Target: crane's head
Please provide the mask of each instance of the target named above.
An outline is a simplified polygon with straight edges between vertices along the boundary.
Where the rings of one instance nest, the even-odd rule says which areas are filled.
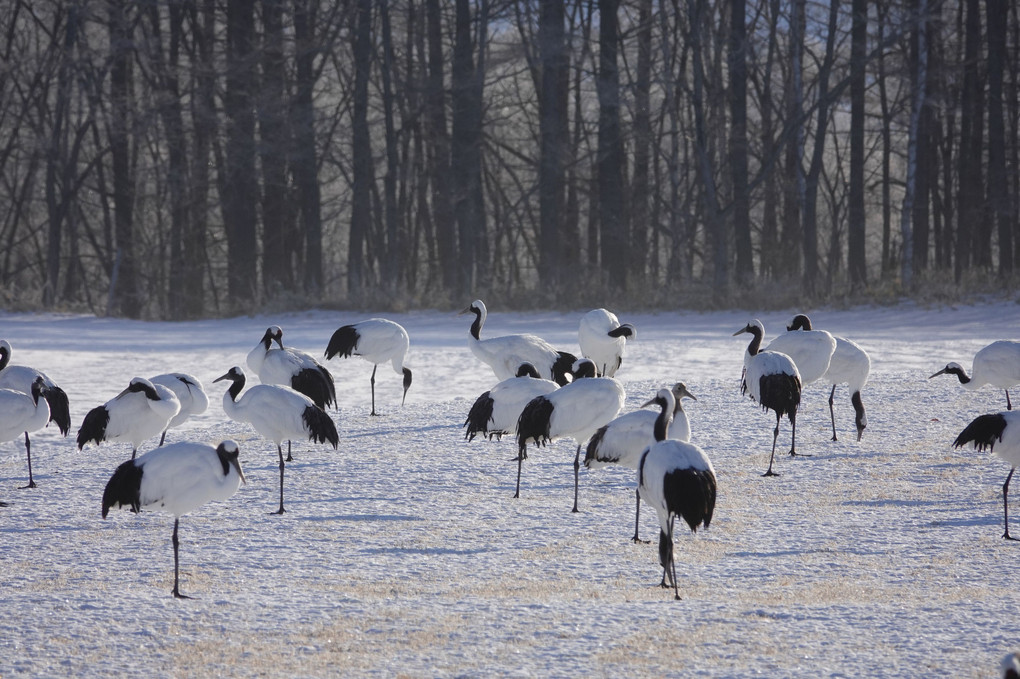
[[[212,381],[217,382],[227,380],[234,382],[243,381],[246,379],[243,369],[239,366],[234,366],[223,375]]]
[[[593,378],[597,376],[597,369],[595,364],[592,360],[585,358],[581,358],[574,362],[571,368],[571,372],[574,380],[585,378]]]
[[[697,399],[688,389],[684,382],[678,382],[673,385],[671,392],[677,405],[679,405],[682,398],[686,397],[696,401]]]
[[[239,462],[239,444],[231,438],[220,443],[216,450],[217,454],[224,466],[224,474],[229,472],[228,465],[233,467],[237,472],[242,483],[246,483],[246,479]]]
[[[812,325],[809,317],[804,314],[796,314],[787,328],[788,331],[803,330],[812,330]]]
[[[959,377],[964,376],[965,372],[963,366],[955,362],[950,362],[942,369],[930,376],[929,379],[930,379],[943,374],[950,374]]]

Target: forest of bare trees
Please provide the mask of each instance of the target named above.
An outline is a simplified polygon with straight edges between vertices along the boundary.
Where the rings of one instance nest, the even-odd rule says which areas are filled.
[[[1020,16],[1010,0],[723,0],[543,0],[5,0],[0,27],[0,306],[174,319],[323,304],[395,308],[458,305],[479,296],[519,305],[715,306],[768,299],[783,303],[1016,288],[1020,236]]]

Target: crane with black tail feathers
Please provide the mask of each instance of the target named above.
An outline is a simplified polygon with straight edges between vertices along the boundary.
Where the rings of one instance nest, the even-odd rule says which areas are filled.
[[[274,325],[268,328],[259,342],[248,354],[246,358],[247,365],[259,378],[263,384],[274,385],[284,385],[307,396],[320,408],[324,410],[336,404],[335,382],[331,373],[308,353],[289,347],[284,347],[282,340],[283,334],[282,328]],[[279,348],[271,348],[274,340]]]
[[[637,472],[638,492],[644,500],[656,510],[660,527],[659,546],[659,559],[664,571],[660,587],[668,587],[667,577],[673,585],[676,600],[680,599],[675,567],[673,535],[675,518],[679,517],[685,521],[692,532],[696,532],[699,526],[709,527],[714,514],[717,492],[716,476],[711,461],[702,449],[691,443],[668,439],[668,430],[675,404],[671,389],[660,389],[654,401],[661,409],[654,428],[656,443],[646,448],[641,457]]]
[[[536,369],[529,363],[523,363],[519,368],[516,376],[500,382],[487,391],[482,393],[474,402],[463,425],[466,429],[465,438],[470,441],[479,436],[500,440],[504,434],[516,435],[518,421],[525,406],[534,398],[551,393],[560,387],[554,381],[541,379]]]
[[[533,399],[524,408],[517,424],[518,462],[517,489],[514,498],[519,497],[522,461],[527,458],[527,445],[530,441],[538,446],[563,438],[573,438],[577,443],[574,464],[574,500],[572,512],[577,512],[580,458],[581,447],[599,428],[613,419],[624,406],[625,392],[621,384],[612,378],[595,377],[596,371],[595,364],[589,359],[579,359],[573,367],[574,380],[561,388]]]
[[[476,317],[469,330],[469,346],[473,354],[492,369],[497,379],[504,380],[513,377],[521,363],[529,362],[536,368],[542,378],[551,380],[562,386],[567,383],[573,364],[577,359],[573,354],[556,350],[552,345],[537,336],[529,334],[513,334],[484,339],[479,337],[487,316],[486,308],[482,300],[476,300],[458,315],[473,313]]]
[[[285,461],[282,452],[282,442],[303,437],[316,443],[330,443],[335,451],[338,446],[338,434],[335,425],[329,415],[306,396],[285,386],[260,384],[252,386],[242,395],[246,380],[245,374],[238,365],[213,382],[228,380],[232,383],[223,396],[223,410],[232,420],[250,423],[260,435],[274,442],[277,446],[279,458],[279,509],[273,513],[282,515],[285,511],[283,497]]]
[[[46,387],[45,396],[49,409],[49,421],[56,424],[62,436],[66,436],[71,428],[71,420],[69,410],[69,402],[66,392],[44,373],[34,368],[10,363],[13,353],[11,345],[5,340],[0,340],[0,389],[10,389],[27,394],[31,393],[32,386],[36,379],[41,377]]]
[[[88,442],[94,442],[98,445],[107,441],[128,441],[133,445],[131,458],[134,459],[138,448],[142,442],[165,431],[171,420],[180,412],[180,403],[173,391],[159,384],[154,384],[145,378],[135,377],[121,393],[101,406],[97,406],[87,413],[77,434],[77,444],[80,451]]]
[[[1010,464],[1011,468],[1002,487],[1003,497],[1004,529],[1003,539],[1018,540],[1010,535],[1008,527],[1008,492],[1010,482],[1016,468],[1020,463],[1020,411],[1004,411],[1002,412],[982,415],[973,420],[958,436],[952,444],[956,449],[972,442],[974,448],[982,451],[987,449],[997,456]]]
[[[167,511],[175,516],[172,540],[174,555],[174,579],[173,596],[179,598],[191,598],[181,594],[179,586],[179,518],[210,501],[225,501],[235,493],[245,478],[239,462],[239,447],[234,440],[225,440],[215,448],[200,443],[180,442],[155,449],[119,465],[105,487],[102,500],[102,518],[107,518],[110,507],[126,507],[136,513],[145,508]]]
[[[32,472],[31,445],[29,434],[46,426],[50,418],[49,404],[46,399],[47,386],[43,377],[37,376],[31,386],[30,392],[26,394],[18,390],[0,389],[0,442],[15,441],[23,432],[28,466],[28,484],[20,489],[37,488]]]
[[[764,476],[773,476],[777,475],[772,469],[780,420],[783,415],[787,415],[792,427],[792,439],[790,455],[798,455],[795,450],[796,432],[796,416],[800,401],[801,383],[799,372],[793,360],[787,355],[777,352],[760,350],[764,329],[762,323],[755,319],[743,328],[734,333],[734,336],[744,333],[752,333],[752,339],[748,346],[744,361],[745,371],[741,387],[741,394],[747,394],[765,410],[773,410],[777,415],[769,466]]]
[[[373,318],[353,324],[340,327],[332,334],[324,354],[327,360],[339,355],[343,358],[358,356],[374,365],[370,380],[371,386],[371,416],[376,416],[374,387],[377,367],[381,363],[390,362],[394,371],[403,376],[403,389],[402,406],[406,398],[406,394],[412,383],[412,371],[402,364],[409,347],[409,337],[407,331],[400,325],[387,319]]]
[[[597,430],[587,443],[584,464],[589,470],[595,470],[610,464],[615,464],[636,470],[642,455],[649,445],[655,443],[654,428],[659,415],[653,411],[641,409],[621,415]],[[697,400],[683,382],[677,382],[670,388],[675,403],[668,435],[672,439],[689,442],[691,438],[691,430],[689,420],[681,404],[682,398],[686,397]],[[642,542],[639,538],[640,496],[635,488],[636,501],[634,542]],[[642,405],[642,409],[658,402],[654,397]]]

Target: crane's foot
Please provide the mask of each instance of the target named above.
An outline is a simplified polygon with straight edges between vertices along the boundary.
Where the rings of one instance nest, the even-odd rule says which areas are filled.
[[[182,599],[191,599],[194,598],[180,593],[178,589],[174,588],[172,591],[172,593],[175,598]]]
[[[35,488],[38,486],[37,485],[34,481],[30,481],[27,485],[19,487],[19,489],[26,489]]]
[[[370,416],[380,416],[378,413],[373,410],[370,414]]]
[[[285,509],[281,506],[277,511],[271,512],[270,511],[269,515],[282,515],[285,513]]]
[[[636,544],[649,544],[652,542],[649,540],[643,540],[641,539],[636,535],[631,538],[631,541],[635,543]]]
[[[762,475],[763,477],[778,476],[781,474],[775,472],[770,469],[763,474]]]
[[[799,453],[794,450],[790,450],[789,455],[792,457],[811,457],[814,455],[809,454]]]
[[[1007,529],[1002,536],[1002,538],[1009,540],[1018,541],[1020,541],[1020,538],[1012,537],[1009,533]]]
[[[682,600],[681,596],[679,594],[675,594],[675,600]]]
[[[838,440],[836,435],[834,434],[831,439],[831,441],[836,442]]]

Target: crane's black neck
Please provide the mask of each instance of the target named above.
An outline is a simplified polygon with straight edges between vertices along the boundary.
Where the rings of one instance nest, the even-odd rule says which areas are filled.
[[[483,322],[482,314],[481,310],[475,307],[471,307],[471,311],[476,315],[476,319],[472,324],[470,328],[470,333],[473,338],[480,341],[480,332],[482,328]]]
[[[230,375],[230,379],[232,383],[228,390],[232,400],[236,402],[236,401],[246,382],[246,378],[243,374],[239,375]]]
[[[0,371],[6,368],[10,361],[10,352],[6,346],[0,346]]]
[[[667,440],[668,436],[668,430],[673,414],[668,406],[667,400],[663,398],[656,398],[656,402],[661,408],[660,413],[655,422],[653,431],[656,442]]]
[[[755,325],[750,325],[746,331],[751,333],[753,337],[748,346],[748,352],[752,357],[759,353],[763,337],[762,329]]]
[[[32,385],[31,391],[31,395],[36,406],[38,406],[39,399],[42,395],[45,388],[44,382],[41,377],[35,380]]]

